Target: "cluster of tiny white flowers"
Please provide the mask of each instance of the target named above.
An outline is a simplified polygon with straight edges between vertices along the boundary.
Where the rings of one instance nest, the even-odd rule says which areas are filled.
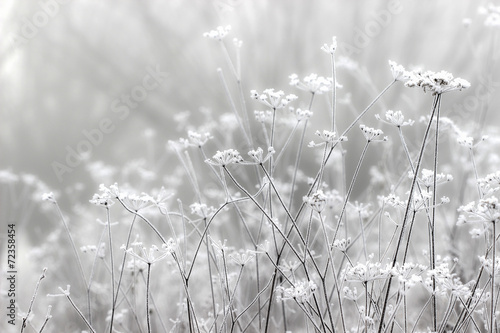
[[[147,264],[152,264],[157,262],[165,258],[169,253],[165,251],[161,251],[156,245],[153,245],[148,249],[139,242],[135,242],[133,245],[138,249],[139,253],[136,253],[133,248],[125,249],[126,253],[130,255],[134,258]],[[124,248],[124,246],[121,247]]]
[[[188,131],[188,139],[186,139],[182,138],[178,141],[186,147],[192,146],[193,147],[201,147],[206,144],[209,140],[213,138],[211,134],[208,132],[200,133],[193,131]]]
[[[410,87],[421,87],[425,92],[430,90],[433,94],[439,94],[451,91],[457,90],[461,91],[470,87],[470,83],[466,80],[460,78],[456,78],[450,73],[446,71],[435,72],[429,71],[424,72],[412,71],[410,78],[407,82],[406,80],[405,86]]]
[[[401,65],[391,60],[388,61],[391,71],[392,75],[394,79],[394,80],[399,81],[406,82],[410,77],[410,73]]]
[[[382,279],[385,279],[390,273],[391,267],[386,267],[384,268],[380,262],[373,262],[369,261],[364,264],[362,263],[358,263],[351,267],[347,267],[344,271],[344,279],[349,282],[361,282],[365,283],[371,281]],[[369,259],[372,259],[373,255],[370,255]]]
[[[346,136],[342,136],[338,137],[337,136],[336,132],[332,131],[325,130],[321,131],[316,131],[315,134],[316,135],[323,141],[319,143],[315,143],[314,141],[309,142],[308,147],[316,147],[324,145],[334,145],[340,142],[344,141],[348,141],[347,137]]]
[[[344,298],[352,301],[356,301],[360,296],[361,295],[358,295],[357,289],[356,287],[352,288],[352,289],[347,286],[346,286],[343,288],[343,292]]]
[[[492,275],[493,271],[493,259],[491,258],[485,258],[485,256],[479,256],[479,260],[481,264],[490,276]],[[495,259],[495,279],[496,279],[500,278],[500,257],[497,256]]]
[[[285,96],[285,93],[281,90],[275,92],[274,89],[265,89],[261,95],[255,90],[251,90],[251,97],[257,100],[263,104],[274,110],[281,109],[288,105],[291,102],[298,98],[295,94],[290,94]]]
[[[495,196],[491,196],[486,198],[480,199],[477,204],[473,201],[466,205],[460,206],[457,210],[462,214],[459,216],[457,224],[471,223],[478,222],[484,222],[495,223],[500,220],[500,206],[498,200]]]
[[[167,243],[162,244],[162,249],[168,253],[173,254],[175,254],[178,246],[178,241],[175,240],[171,238],[167,241]]]
[[[323,51],[332,55],[334,55],[335,51],[337,47],[337,43],[336,36],[333,36],[332,39],[332,44],[329,45],[325,43],[321,48]]]
[[[477,145],[484,141],[488,139],[488,136],[482,136],[479,142],[475,143],[473,142],[475,141],[473,137],[469,136],[466,136],[466,135],[462,133],[462,135],[459,135],[457,139],[457,143],[460,145],[465,147],[471,149],[475,148]]]
[[[500,171],[496,171],[498,172],[491,173],[487,175],[483,178],[478,179],[478,183],[480,186],[483,195],[487,196],[500,190]]]
[[[243,159],[237,150],[233,149],[228,149],[221,152],[222,151],[217,151],[217,152],[212,158],[212,160],[210,159],[205,160],[205,162],[211,165],[224,167],[230,164],[243,162]]]
[[[207,218],[212,215],[215,211],[215,208],[211,206],[207,206],[206,204],[200,203],[194,203],[189,206],[192,214],[195,214],[202,218]]]
[[[333,244],[333,247],[337,249],[342,252],[346,252],[348,248],[351,243],[351,238],[349,237],[346,239],[336,239]]]
[[[404,285],[404,289],[403,292],[405,292],[414,286],[423,282],[422,275],[427,268],[426,266],[418,264],[408,262],[401,265],[398,262],[391,270],[391,274],[396,277],[400,283]]]
[[[95,253],[98,258],[103,259],[105,256],[105,247],[106,247],[104,242],[103,242],[99,244],[99,248],[95,245],[88,245],[80,247],[80,250],[84,253]]]
[[[452,273],[447,259],[437,265],[435,269],[427,271],[427,277],[424,282],[424,285],[428,290],[432,292],[434,288],[433,285],[433,276],[436,283],[435,290],[436,295],[445,296],[449,293],[461,298],[467,298],[471,292],[468,284],[463,284],[460,279],[455,273]]]
[[[389,63],[394,80],[404,82],[405,86],[410,87],[419,87],[425,91],[431,91],[433,95],[456,90],[462,90],[470,87],[470,83],[466,80],[460,78],[456,78],[450,73],[446,71],[435,72],[429,71],[422,72],[421,70],[408,71],[401,65],[399,65],[393,61],[389,60]]]
[[[258,164],[262,164],[269,160],[269,159],[275,152],[274,148],[273,147],[269,147],[267,151],[267,153],[264,157],[264,152],[262,148],[258,147],[256,150],[252,150],[248,152],[248,155]]]
[[[56,203],[56,199],[54,194],[53,192],[50,192],[42,194],[42,200],[44,201],[48,201],[54,203]]]
[[[366,218],[370,217],[372,213],[371,208],[370,210],[371,205],[370,203],[366,204],[356,201],[353,203],[349,203],[358,214],[359,217],[362,218]]]
[[[273,115],[272,111],[267,110],[265,111],[261,111],[255,110],[254,113],[256,120],[261,123],[270,123],[272,119],[272,115]]]
[[[240,266],[244,266],[252,261],[255,257],[255,253],[252,252],[248,250],[247,251],[243,251],[235,252],[229,255],[229,258],[236,264]]]
[[[289,76],[290,80],[290,85],[297,87],[298,89],[306,91],[315,94],[322,94],[331,90],[332,88],[332,82],[333,82],[332,78],[326,78],[318,75],[314,73],[312,73],[301,80],[299,79],[297,74],[292,74]],[[336,86],[339,87],[338,83],[336,83]]]
[[[362,124],[359,127],[367,141],[371,142],[376,141],[386,141],[388,140],[387,136],[380,139],[379,137],[383,135],[383,131],[379,129],[375,129]]]
[[[404,202],[406,201],[400,200],[399,196],[397,196],[393,193],[392,193],[387,196],[383,196],[380,198],[382,203],[385,205],[388,205],[392,207],[403,207],[407,204]]]
[[[385,116],[386,120],[382,119],[379,114],[375,115],[376,119],[377,119],[388,124],[396,126],[396,127],[411,126],[414,124],[414,120],[408,119],[410,120],[405,121],[405,118],[402,112],[398,111],[397,111],[390,110],[386,111]]]
[[[305,196],[303,197],[303,201],[312,209],[317,212],[319,212],[323,211],[326,205],[327,201],[327,197],[323,192],[322,190],[317,190],[317,191],[309,196]]]
[[[325,192],[324,193],[326,197],[326,207],[330,209],[331,209],[335,208],[338,204],[343,202],[344,200],[343,196],[336,190],[332,189],[334,190],[329,190]]]
[[[426,169],[424,168],[421,172],[421,177],[418,177],[417,181],[423,186],[427,188],[433,187],[434,185],[434,174],[433,170]],[[440,185],[444,183],[449,182],[453,180],[453,176],[450,174],[438,173],[440,174],[436,174],[436,185]],[[413,172],[410,171],[408,174],[409,178],[413,178],[414,176]]]
[[[293,114],[294,114],[297,120],[297,121],[301,122],[300,121],[309,119],[313,114],[313,112],[309,110],[302,110],[301,108],[297,108],[289,107],[289,111]]]
[[[299,281],[294,286],[287,288],[280,286],[277,287],[276,290],[278,294],[277,299],[280,303],[283,300],[294,300],[302,304],[307,303],[310,299],[317,288],[317,285],[312,281]]]
[[[224,27],[223,26],[219,26],[214,30],[209,31],[204,33],[203,36],[206,37],[217,40],[221,41],[229,32],[231,30],[231,26],[228,25]]]

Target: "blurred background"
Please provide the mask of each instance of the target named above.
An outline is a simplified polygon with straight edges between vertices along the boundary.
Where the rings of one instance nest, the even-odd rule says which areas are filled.
[[[339,88],[339,127],[344,128],[392,79],[387,60],[393,60],[409,69],[418,67],[435,71],[446,70],[471,82],[472,88],[461,94],[447,94],[443,100],[443,115],[451,117],[462,130],[477,138],[485,131],[484,123],[495,128],[498,124],[500,78],[498,74],[498,28],[484,25],[488,15],[477,8],[489,5],[486,1],[451,0],[359,1],[168,0],[137,1],[57,0],[24,1],[4,0],[0,2],[0,120],[0,169],[3,191],[1,200],[2,234],[7,221],[17,223],[20,229],[30,228],[31,233],[19,233],[20,257],[49,232],[51,224],[36,203],[28,203],[27,198],[40,197],[42,191],[55,191],[64,210],[78,203],[85,206],[100,182],[114,183],[116,174],[125,172],[130,182],[136,177],[148,178],[157,188],[168,182],[167,176],[175,176],[179,164],[166,148],[168,141],[186,137],[187,130],[203,127],[208,114],[217,124],[211,126],[222,138],[231,109],[216,69],[221,68],[233,92],[237,92],[223,53],[216,41],[203,37],[203,33],[221,26],[231,25],[232,29],[224,41],[232,58],[237,55],[231,39],[237,38],[243,42],[240,53],[242,84],[246,95],[249,118],[253,122],[253,109],[263,109],[249,98],[249,90],[272,88],[301,96],[297,106],[307,108],[308,95],[290,86],[288,76],[296,72],[301,78],[311,73],[331,77],[330,58],[319,48],[336,36],[339,46],[336,53]],[[403,111],[416,121],[430,109],[432,98],[421,98],[421,92],[406,89],[401,85],[389,92],[377,106],[372,115],[390,108]],[[328,101],[326,97],[316,101],[310,134],[328,122]],[[12,174],[21,177],[25,184],[36,182],[35,188],[12,184]],[[74,151],[86,151],[84,163],[74,159]],[[371,115],[365,122],[371,126],[380,126]],[[5,249],[2,238],[0,263],[4,261]],[[81,143],[91,138],[96,142],[89,146]],[[20,262],[28,270],[32,262]],[[228,148],[213,146],[209,151]],[[27,281],[33,286],[34,275]]]

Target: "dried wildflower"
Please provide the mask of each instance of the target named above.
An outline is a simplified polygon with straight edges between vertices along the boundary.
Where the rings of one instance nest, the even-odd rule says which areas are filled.
[[[269,147],[265,156],[263,154],[263,149],[259,147],[258,146],[257,150],[252,150],[248,152],[248,155],[253,159],[255,163],[260,164],[262,164],[266,162],[275,152],[274,148],[273,147]]]
[[[482,142],[487,140],[488,138],[488,136],[482,136],[479,142],[475,143],[474,142],[474,138],[470,136],[466,136],[465,133],[460,134],[457,139],[458,144],[464,147],[471,149],[475,148],[478,145]]]
[[[345,280],[349,282],[360,282],[364,283],[375,280],[384,279],[388,276],[390,272],[390,268],[382,268],[381,262],[374,262],[368,261],[366,264],[358,263],[354,266],[346,268],[344,271]]]
[[[283,300],[287,300],[292,299],[302,304],[307,303],[311,298],[313,294],[317,289],[317,285],[312,281],[299,281],[294,286],[287,288],[280,286],[276,288],[278,295],[277,299],[280,303]]]
[[[396,277],[401,284],[404,284],[404,292],[405,292],[417,284],[421,283],[423,280],[421,276],[427,268],[423,265],[408,262],[401,265],[398,262],[391,270],[391,274]]]
[[[297,120],[297,121],[301,122],[300,121],[309,119],[313,114],[313,112],[309,110],[303,110],[299,108],[296,109],[292,107],[289,107],[289,111],[294,114]]]
[[[104,193],[100,193],[102,194],[95,193],[92,198],[89,202],[95,205],[100,206],[110,206],[114,204],[114,202],[109,195],[110,194]]]
[[[57,203],[56,202],[55,196],[53,192],[50,192],[42,194],[42,200],[44,201],[48,201],[53,203]]]
[[[317,143],[316,144],[313,140],[308,145],[308,147],[316,147],[324,145],[334,145],[340,142],[344,141],[348,141],[347,137],[343,136],[337,137],[337,136],[336,132],[325,130],[321,131],[323,132],[317,131],[314,133],[318,136],[319,136],[322,141],[323,142]]]
[[[248,250],[246,251],[241,251],[233,253],[229,255],[229,258],[236,264],[243,267],[244,266],[250,262],[255,258],[255,254]]]
[[[351,238],[349,237],[346,239],[336,239],[333,244],[333,247],[337,249],[342,252],[346,252],[351,243]]]
[[[255,110],[254,113],[256,120],[261,123],[270,123],[272,120],[272,115],[273,115],[272,111],[259,111]]]
[[[175,240],[171,238],[167,241],[167,243],[162,244],[162,249],[168,253],[173,254],[176,252],[178,245],[178,241]]]
[[[371,216],[372,212],[370,209],[371,205],[372,204],[366,204],[360,203],[357,201],[355,201],[354,204],[350,203],[349,204],[357,211],[358,215],[362,218],[367,218]]]
[[[422,72],[418,71],[414,71],[410,73],[410,78],[405,82],[405,86],[410,87],[420,87],[425,91],[423,92],[431,91],[433,95],[440,94],[447,92],[457,90],[461,90],[466,89],[470,87],[470,83],[465,80],[460,78],[456,78],[450,73],[445,71],[435,72],[430,71]]]
[[[188,139],[186,139],[182,138],[178,141],[186,147],[192,146],[193,147],[201,147],[206,144],[209,140],[213,138],[213,136],[208,132],[200,133],[192,131],[188,131]]]
[[[493,260],[490,258],[485,259],[485,256],[481,256],[480,255],[479,260],[482,266],[488,273],[491,277],[493,270]],[[495,277],[496,283],[499,283],[500,277],[500,257],[497,256],[495,259]]]
[[[343,196],[336,190],[329,190],[324,193],[326,197],[326,207],[330,209],[334,209],[336,205],[337,205],[343,202],[344,200]]]
[[[331,90],[332,90],[333,80],[332,78],[326,78],[313,73],[300,80],[297,74],[292,74],[289,76],[290,80],[290,85],[294,86],[301,90],[309,92],[313,94],[322,94]],[[336,87],[340,87],[340,86],[336,81]]]
[[[205,162],[211,165],[224,167],[230,164],[243,162],[243,159],[237,150],[233,149],[228,149],[221,152],[222,151],[217,151],[217,153],[213,156],[213,160],[209,159],[205,160]]]
[[[457,277],[455,273],[452,273],[448,263],[449,262],[445,261],[438,264],[435,269],[427,271],[427,275],[428,275],[424,282],[424,286],[431,292],[435,291],[436,295],[445,296],[449,293],[457,297],[463,298],[467,298],[470,294],[470,288],[469,284],[464,285],[461,281],[459,277]],[[433,277],[436,284],[435,289],[433,286],[433,281]]]
[[[480,199],[477,204],[473,201],[466,205],[460,206],[457,210],[462,213],[459,217],[457,224],[471,223],[478,222],[486,222],[495,223],[500,220],[500,206],[498,200],[495,196],[491,196],[486,198]]]
[[[153,264],[163,259],[167,256],[168,252],[164,251],[160,251],[160,250],[157,246],[153,245],[148,249],[140,244],[136,245],[140,253],[136,253],[132,248],[127,249],[126,252],[136,259],[145,263],[149,265]]]
[[[379,114],[375,115],[376,119],[377,119],[388,124],[396,126],[396,127],[411,126],[414,124],[414,120],[409,119],[406,122],[404,116],[401,111],[397,111],[389,110],[385,112],[385,116],[386,120],[382,119]]]
[[[478,179],[478,183],[480,186],[483,195],[487,196],[492,194],[500,190],[500,171],[496,171],[498,172],[492,173],[487,175],[483,178]]]
[[[382,203],[393,207],[405,207],[406,203],[393,193],[392,193],[387,196],[383,196],[380,198]]]
[[[388,61],[391,71],[392,75],[395,81],[399,81],[406,82],[410,77],[410,73],[402,66],[391,60]]]
[[[227,244],[227,240],[226,238],[223,242],[220,240],[216,241],[212,239],[211,240],[212,245],[216,251],[218,255],[224,255],[231,249],[225,244]]]
[[[427,188],[433,187],[434,185],[434,174],[433,170],[426,169],[422,169],[421,173],[421,177],[418,177],[417,181],[423,186]],[[438,173],[440,174],[436,174],[436,185],[440,185],[442,184],[453,180],[453,176],[450,174]],[[407,174],[409,178],[413,179],[414,175],[411,171]]]
[[[352,301],[356,301],[361,295],[358,295],[357,289],[356,287],[352,288],[352,289],[346,286],[343,289],[343,294],[345,298]]]
[[[193,214],[195,214],[202,218],[207,218],[212,215],[215,211],[215,208],[211,206],[210,207],[205,204],[195,203],[194,203],[190,205],[192,215]]]
[[[206,37],[217,40],[222,41],[223,38],[228,34],[231,29],[231,27],[230,25],[224,26],[226,27],[219,26],[214,30],[212,30],[203,34],[204,37]]]
[[[337,43],[336,36],[333,36],[332,39],[332,44],[329,45],[325,43],[321,48],[323,51],[332,55],[334,55],[335,51],[337,47]]]
[[[379,129],[375,129],[362,124],[359,127],[367,141],[369,142],[380,141],[387,141],[388,139],[387,137],[379,138],[379,137],[383,135],[383,131]]]
[[[255,90],[251,90],[251,97],[257,100],[263,104],[274,110],[281,109],[288,105],[291,102],[299,98],[295,95],[291,94],[285,96],[284,92],[280,90],[276,92],[272,89],[265,89],[261,95]]]
[[[312,209],[318,212],[320,212],[324,209],[326,205],[327,199],[326,195],[324,194],[322,190],[318,190],[310,196],[305,196],[303,197],[303,201]]]

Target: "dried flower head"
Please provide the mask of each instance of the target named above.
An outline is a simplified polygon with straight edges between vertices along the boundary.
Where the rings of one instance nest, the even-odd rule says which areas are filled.
[[[258,147],[257,150],[252,150],[248,152],[248,155],[253,159],[255,163],[260,164],[262,164],[269,160],[269,159],[275,152],[274,148],[273,147],[269,147],[265,156],[262,148]]]
[[[446,71],[434,72],[430,71],[422,72],[418,71],[414,71],[410,73],[410,78],[405,82],[405,86],[410,87],[418,87],[422,88],[425,92],[430,91],[434,95],[452,91],[456,90],[460,90],[466,89],[470,87],[470,83],[465,80],[460,78],[456,78],[450,73]]]
[[[399,81],[406,82],[410,77],[410,73],[402,66],[391,60],[388,61],[391,71],[392,75],[395,81]]]
[[[285,96],[285,93],[281,90],[275,92],[274,89],[265,89],[261,95],[255,90],[251,90],[251,97],[257,100],[263,104],[274,110],[281,109],[290,103],[298,98],[296,95],[290,94]]]
[[[408,119],[410,120],[405,121],[404,115],[401,111],[397,111],[390,110],[386,111],[385,116],[386,120],[382,119],[379,114],[375,115],[376,119],[377,119],[388,124],[396,126],[396,127],[411,126],[414,124],[414,120]]]
[[[302,304],[307,303],[311,298],[313,294],[317,289],[317,285],[312,281],[299,281],[294,286],[287,288],[280,286],[276,288],[278,295],[278,301],[280,302],[283,300],[294,300]]]
[[[369,142],[380,141],[387,141],[388,139],[387,137],[379,138],[383,135],[383,131],[379,129],[375,129],[362,124],[359,127],[367,141]]]
[[[344,141],[348,141],[347,137],[343,136],[337,137],[337,136],[336,132],[325,130],[321,131],[323,132],[317,131],[316,130],[315,135],[319,136],[322,141],[323,142],[317,143],[316,144],[313,140],[307,145],[310,147],[316,147],[324,145],[332,145],[332,146],[340,142]]]
[[[327,199],[326,195],[324,194],[322,190],[317,190],[316,192],[309,196],[305,196],[303,197],[303,201],[312,209],[318,212],[322,212],[326,205]]]
[[[298,89],[306,91],[315,94],[322,94],[331,90],[332,90],[332,86],[333,78],[326,78],[313,73],[300,80],[297,74],[292,74],[289,76],[290,80],[290,85],[297,87]],[[336,83],[336,87],[342,87],[337,82]]]
[[[214,155],[212,160],[210,159],[205,160],[206,163],[216,166],[219,166],[224,167],[230,164],[243,162],[243,159],[237,150],[233,149],[228,149],[223,151],[219,151]]]
[[[230,25],[224,26],[226,27],[219,26],[214,30],[212,30],[203,34],[204,37],[206,37],[217,40],[222,41],[223,38],[228,34],[231,29],[231,27]]]
[[[213,138],[213,136],[208,132],[200,133],[193,131],[188,131],[188,139],[186,139],[182,138],[178,141],[186,147],[201,147],[206,144],[209,140]]]
[[[332,39],[332,44],[329,45],[325,43],[321,48],[323,51],[332,55],[334,55],[335,51],[337,47],[337,43],[336,36],[333,36]]]

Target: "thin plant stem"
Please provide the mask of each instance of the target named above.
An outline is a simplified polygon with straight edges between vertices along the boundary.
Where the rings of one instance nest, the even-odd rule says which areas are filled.
[[[400,233],[397,243],[392,262],[392,268],[396,265],[397,261],[398,253],[401,246],[409,214],[416,182],[417,182],[417,176],[421,166],[428,135],[431,127],[438,104],[438,96],[434,100],[434,101],[429,122],[425,131],[421,146],[419,156],[415,168],[415,175],[412,180],[410,191],[407,204],[404,215]],[[392,274],[388,280],[386,290],[385,299],[383,304],[378,333],[382,333],[384,325],[384,319],[389,298],[390,293],[390,289],[392,281]]]
[[[367,151],[369,145],[371,141],[367,140],[362,152],[360,158],[358,162],[352,179],[348,190],[342,207],[341,212],[337,220],[338,220],[337,224],[332,241],[333,242],[334,242],[337,236],[338,231],[341,224],[342,218],[345,212],[348,201],[353,189],[355,181],[356,180],[363,161]]]
[[[20,332],[22,333],[23,332],[25,327],[26,327],[26,323],[32,311],[33,305],[35,301],[41,281],[45,278],[46,274],[47,268],[43,268],[42,273],[37,282],[34,293],[30,302],[30,304],[28,310],[25,315],[22,319],[22,323]]]
[[[146,307],[147,321],[148,333],[151,333],[150,312],[149,306],[150,288],[150,278],[151,268],[151,264],[149,261],[147,264],[147,272],[146,291]]]
[[[437,185],[438,152],[439,136],[440,108],[441,100],[441,96],[440,93],[437,97],[436,124],[435,136],[434,159],[433,189],[432,204],[432,218],[429,231],[430,233],[430,264],[431,270],[435,269],[435,225],[436,213]],[[432,300],[431,305],[432,313],[433,331],[437,331],[437,302],[435,293],[436,289],[436,280],[434,274],[432,277]],[[413,177],[417,177],[416,173]]]
[[[106,207],[107,224],[108,234],[109,247],[110,259],[111,282],[111,295],[112,297],[110,327],[110,333],[113,333],[113,321],[115,310],[115,281],[114,268],[113,247],[113,243],[112,239],[111,226],[109,206],[107,204]],[[118,292],[116,289],[116,293],[118,294]]]

